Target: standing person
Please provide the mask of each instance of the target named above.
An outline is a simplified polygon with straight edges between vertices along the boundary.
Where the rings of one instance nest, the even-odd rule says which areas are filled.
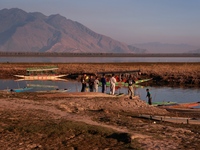
[[[85,81],[86,81],[86,85],[85,92],[89,92],[89,76],[86,76]]]
[[[93,76],[91,74],[89,81],[89,86],[90,92],[93,92],[94,86],[94,80],[95,80]]]
[[[102,93],[104,93],[106,88],[106,82],[105,75],[104,73],[101,79],[102,87]]]
[[[96,78],[94,82],[94,92],[98,92],[98,88],[99,82],[97,75]]]
[[[82,87],[81,92],[85,92],[86,86],[86,79],[87,75],[85,73],[81,78]]]
[[[128,83],[128,94],[130,99],[132,99],[134,96],[134,92],[133,85],[135,82],[130,74],[128,81],[127,79],[126,83]]]
[[[148,88],[147,90],[146,88],[147,95],[146,96],[148,99],[148,104],[151,105],[152,105],[152,99],[151,95]]]
[[[110,94],[114,95],[115,93],[115,89],[116,79],[114,74],[112,74],[112,77],[110,79]]]

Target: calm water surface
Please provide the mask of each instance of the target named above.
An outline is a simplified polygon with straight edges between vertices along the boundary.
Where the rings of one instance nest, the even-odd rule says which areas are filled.
[[[200,62],[200,57],[1,57],[0,62],[13,62],[11,63],[20,62],[30,62],[37,63],[35,62],[56,63],[77,63],[84,62],[88,63],[109,62],[107,63],[114,62],[186,62],[184,63],[191,62]],[[191,102],[199,102],[200,100],[200,89],[188,88],[184,89],[180,88],[160,87],[146,87],[142,88],[140,87],[135,89],[136,96],[137,95],[139,95],[141,99],[147,101],[146,96],[146,88],[149,88],[154,102],[168,101],[172,101],[180,103]],[[34,88],[29,92],[42,91],[47,91],[57,89],[64,89],[66,88],[71,90],[68,92],[80,92],[81,88],[81,83],[74,81],[62,82],[64,81],[41,81],[24,81],[4,80],[0,80],[0,90],[8,89],[21,88],[28,86],[30,86]],[[127,93],[127,88],[124,87],[117,90],[116,89],[116,93]],[[107,88],[107,93],[109,92],[109,88]],[[99,93],[101,89],[101,87],[100,86],[99,89]]]
[[[152,95],[153,102],[172,101],[180,103],[193,102],[199,102],[200,100],[200,89],[194,88],[181,88],[161,87],[138,87],[140,88],[135,88],[135,94],[140,96],[141,99],[147,101],[146,94],[146,88],[149,88]],[[30,92],[41,91],[48,91],[58,89],[70,89],[69,93],[70,92],[80,92],[81,88],[81,83],[76,81],[24,81],[4,80],[0,80],[0,90],[11,89],[27,87],[27,86],[32,87],[32,91],[31,89]],[[125,87],[116,90],[116,93],[123,93],[127,94],[128,89]],[[109,93],[109,87],[107,87],[107,93]],[[101,92],[101,87],[99,87],[99,92]]]
[[[200,62],[200,57],[1,57],[0,60],[0,62],[34,62],[43,62],[62,63],[66,63],[71,62],[69,63],[82,62],[92,63],[105,62]]]

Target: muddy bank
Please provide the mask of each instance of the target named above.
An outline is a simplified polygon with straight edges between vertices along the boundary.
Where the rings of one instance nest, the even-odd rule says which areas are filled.
[[[26,68],[40,66],[55,65],[59,67],[58,73],[60,74],[64,74],[87,73],[95,73],[100,72],[117,71],[121,71],[140,70],[141,74],[140,78],[153,78],[152,82],[149,82],[149,84],[158,85],[181,86],[199,86],[200,84],[200,63],[33,63],[35,64],[29,63],[2,63],[0,64],[1,68],[0,77],[2,79],[9,79],[13,78],[13,75],[18,74],[25,74],[26,72]]]
[[[11,93],[6,93],[2,92],[0,95],[0,146],[2,150],[13,149],[25,149],[29,150],[33,149],[37,149],[41,150],[46,149],[88,150],[92,149],[103,150],[111,150],[150,149],[170,150],[181,149],[199,149],[200,135],[200,125],[170,123],[157,121],[156,122],[149,119],[138,118],[140,114],[162,115],[171,116],[178,116],[182,113],[176,112],[171,113],[163,109],[148,105],[137,97],[131,100],[126,96],[119,97],[98,93]]]

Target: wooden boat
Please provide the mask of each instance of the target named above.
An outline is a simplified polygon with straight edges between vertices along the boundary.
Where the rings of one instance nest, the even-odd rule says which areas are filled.
[[[34,88],[23,87],[25,88],[10,89],[7,89],[3,91],[10,92],[16,92],[17,93],[22,92],[26,92]]]
[[[70,91],[70,89],[55,89],[57,90],[52,90],[49,92],[55,92],[55,93],[59,92],[62,93]]]
[[[146,79],[142,79],[138,80],[137,78],[140,74],[140,70],[130,70],[128,71],[120,71],[104,72],[99,72],[96,74],[102,74],[100,75],[104,74],[106,77],[106,86],[110,86],[110,84],[109,80],[112,74],[115,74],[116,81],[117,81],[115,85],[117,86],[115,87],[128,87],[128,83],[126,83],[126,82],[130,75],[132,75],[135,79],[134,78],[135,82],[133,85],[135,87],[140,86],[137,84],[145,82],[152,80],[152,78]],[[100,87],[102,85],[101,81],[100,83]]]
[[[59,68],[55,66],[46,66],[44,67],[28,68],[26,70],[26,75],[13,75],[21,79],[18,79],[18,81],[21,80],[64,80],[66,79],[61,79],[61,77],[67,76],[65,75],[58,75],[56,74],[56,70]]]
[[[27,84],[27,87],[36,88],[50,88],[57,89],[59,87],[54,85],[50,85],[36,84]]]
[[[175,102],[169,101],[164,101],[162,102],[153,102],[152,105],[155,106],[168,106],[177,105],[179,103]]]
[[[192,102],[190,103],[180,103],[171,107],[172,108],[192,108],[200,105],[200,102]]]
[[[198,118],[191,118],[179,117],[163,116],[146,115],[145,115],[139,115],[140,118],[144,118],[149,120],[153,120],[154,122],[152,123],[156,123],[156,121],[163,122],[179,123],[184,124],[194,124],[199,125],[200,123],[200,119]]]
[[[140,79],[142,80],[136,80],[134,85],[133,83],[133,86],[135,86],[140,83],[146,82],[151,80],[153,79]],[[118,82],[115,84],[119,86],[120,84],[124,86],[128,87],[128,83],[124,82]],[[110,85],[109,81],[108,84]]]
[[[64,93],[70,91],[70,89],[55,89],[55,90],[41,91],[36,91],[39,92],[45,92],[58,93]]]
[[[139,87],[137,86],[142,87],[144,86],[141,86],[137,85],[137,84],[145,82],[152,80],[153,79],[141,79],[143,80],[138,80],[134,82],[136,83],[132,85],[135,87]],[[128,83],[127,83],[123,81],[122,82],[118,81],[116,82],[116,86],[117,86],[121,87],[119,86],[124,87],[128,87]],[[106,83],[106,86],[110,86],[110,82],[108,80]],[[101,86],[102,84],[100,81],[99,85]]]

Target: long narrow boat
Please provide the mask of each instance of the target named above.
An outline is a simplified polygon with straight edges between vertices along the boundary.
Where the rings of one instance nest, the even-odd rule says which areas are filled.
[[[137,84],[145,82],[152,80],[153,79],[143,79],[141,80],[136,80],[134,85],[133,83],[134,88],[135,87],[137,87]],[[127,87],[128,85],[128,83],[124,82],[125,81],[119,82],[120,81],[116,82],[116,86],[123,86]],[[110,82],[108,80],[106,83],[106,86],[110,86]],[[101,86],[102,85],[101,81],[99,85]]]
[[[180,103],[171,107],[172,108],[192,108],[200,105],[200,102],[191,102],[189,103]]]
[[[195,118],[194,120],[194,118],[184,117],[176,117],[166,116],[162,116],[146,115],[139,115],[140,118],[144,118],[149,120],[153,120],[155,124],[157,122],[155,121],[164,122],[178,123],[183,124],[193,124],[200,125],[200,120],[199,118]]]
[[[151,105],[156,106],[167,106],[178,105],[178,103],[177,102],[169,101],[165,101],[161,102],[153,102],[153,104]]]
[[[70,89],[57,89],[53,90],[50,90],[38,91],[35,92],[42,92],[40,93],[44,92],[57,93],[64,93],[70,91]]]
[[[23,87],[25,88],[21,88],[11,89],[7,89],[3,91],[10,92],[14,92],[18,93],[22,92],[26,92],[33,89],[34,88]]]
[[[106,79],[106,86],[110,86],[110,84],[109,80],[112,74],[115,74],[116,81],[117,81],[115,85],[121,87],[123,86],[128,87],[128,83],[126,83],[127,79],[131,76],[130,75],[134,77],[135,83],[133,85],[134,87],[138,87],[136,86],[140,83],[146,82],[152,80],[152,78],[147,79],[135,80],[140,74],[140,70],[138,69],[139,70],[134,70],[122,71],[118,71],[102,72],[97,72],[97,74],[99,74],[107,76]],[[101,87],[101,82],[100,85]]]
[[[27,84],[27,87],[34,88],[50,88],[57,89],[58,87],[59,86],[51,85],[37,84]]]
[[[64,77],[67,75],[58,75],[56,72],[56,70],[59,68],[55,66],[44,66],[44,67],[28,68],[26,70],[26,75],[13,75],[19,78],[21,78],[17,80],[64,80],[60,78],[62,77]]]
[[[70,91],[70,89],[55,89],[57,90],[52,90],[48,92],[62,93]]]

